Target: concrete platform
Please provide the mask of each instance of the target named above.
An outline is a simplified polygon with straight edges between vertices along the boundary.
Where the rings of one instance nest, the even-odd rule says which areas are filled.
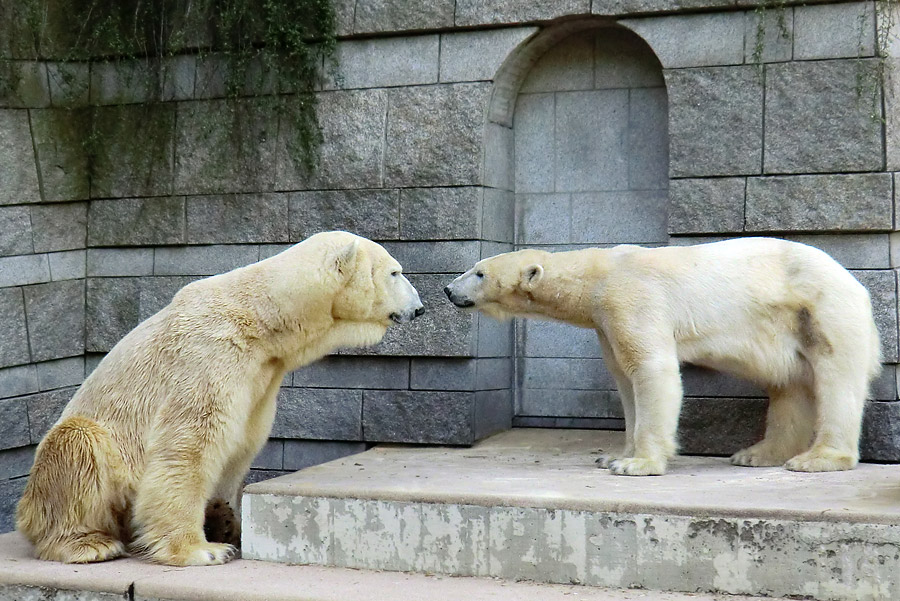
[[[669,591],[702,591],[854,601],[900,599],[900,466],[862,465],[854,471],[822,474],[791,473],[780,468],[740,468],[720,458],[678,457],[665,477],[615,477],[593,465],[597,448],[617,449],[622,434],[608,432],[522,429],[499,434],[469,449],[385,447],[247,487],[243,506],[244,557],[271,561],[411,572],[425,572]]]
[[[754,601],[749,597],[740,597],[600,589],[571,586],[508,582],[482,578],[462,578],[366,571],[315,566],[292,566],[254,561],[238,560],[222,566],[187,568],[175,568],[151,564],[133,559],[124,559],[98,564],[76,566],[36,560],[28,543],[18,533],[0,535],[0,601],[339,601],[570,601],[577,598],[586,601]]]

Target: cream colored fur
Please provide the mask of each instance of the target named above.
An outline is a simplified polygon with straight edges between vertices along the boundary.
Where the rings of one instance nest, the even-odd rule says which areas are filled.
[[[176,565],[220,564],[236,553],[230,545],[207,542],[202,531],[207,500],[218,497],[227,500],[239,515],[241,485],[253,459],[268,437],[276,410],[276,395],[286,373],[340,348],[379,343],[391,321],[410,321],[422,308],[417,292],[400,273],[400,265],[378,244],[345,232],[330,232],[316,235],[260,263],[192,283],[177,293],[170,304],[124,337],[88,377],[37,449],[34,466],[17,512],[17,526],[35,545],[40,558],[69,562],[97,562],[125,554],[127,548],[158,562]]]
[[[606,364],[617,382],[626,420],[626,446],[620,457],[606,457],[601,463],[618,475],[664,474],[668,458],[676,453],[676,432],[682,397],[680,363],[689,363],[720,370],[757,382],[770,392],[765,439],[731,457],[734,464],[748,466],[784,465],[787,469],[813,472],[851,469],[858,463],[858,442],[868,385],[880,370],[880,346],[867,290],[850,274],[820,249],[772,238],[747,238],[694,246],[647,249],[631,245],[555,253],[528,249],[484,259],[444,289],[457,306],[471,306],[497,318],[519,316],[555,319],[597,331]]]

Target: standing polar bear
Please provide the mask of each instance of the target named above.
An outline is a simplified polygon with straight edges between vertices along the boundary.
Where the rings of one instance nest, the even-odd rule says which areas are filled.
[[[78,563],[108,560],[124,554],[127,546],[155,561],[173,565],[206,565],[226,562],[236,553],[233,546],[205,540],[204,513],[208,500],[221,497],[237,508],[243,479],[270,432],[276,409],[276,396],[285,374],[340,347],[373,345],[381,340],[391,322],[408,322],[424,311],[416,290],[401,273],[401,266],[378,244],[346,232],[319,233],[267,260],[189,284],[177,293],[170,304],[132,330],[109,353],[78,390],[60,418],[39,445],[31,475],[17,512],[17,526],[35,545],[40,558]]]
[[[867,290],[848,272],[821,250],[801,244],[771,238],[749,238],[685,247],[643,248],[632,245],[554,253],[528,249],[484,259],[444,288],[446,295],[458,307],[473,307],[499,319],[512,316],[550,318],[597,331],[606,364],[615,379],[623,403],[626,426],[626,445],[621,457],[602,457],[599,463],[619,475],[656,475],[665,473],[668,458],[676,453],[676,432],[682,397],[679,363],[685,362],[727,372],[760,383],[771,395],[764,440],[731,456],[731,462],[742,466],[784,466],[791,470],[813,472],[851,469],[858,463],[858,443],[868,386],[880,369],[880,345]]]

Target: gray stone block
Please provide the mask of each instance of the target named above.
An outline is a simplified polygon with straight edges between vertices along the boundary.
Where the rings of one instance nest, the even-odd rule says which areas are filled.
[[[486,126],[484,140],[484,164],[483,169],[484,185],[510,192],[515,186],[515,161],[513,156],[515,145],[513,130],[509,127],[495,123],[489,122]]]
[[[51,253],[47,255],[49,262],[49,268],[52,281],[58,281],[72,279],[84,278],[86,273],[86,250],[75,250],[65,252]]]
[[[36,366],[32,364],[0,369],[0,398],[18,396],[39,391],[39,383]]]
[[[41,196],[44,201],[83,200],[89,197],[89,184],[88,159],[84,147],[85,140],[89,138],[92,126],[90,109],[47,109],[30,111],[32,134],[40,181]],[[20,145],[16,148],[16,152],[25,147]]]
[[[531,389],[520,390],[520,406],[516,414],[532,416],[590,418],[623,418],[622,409],[617,399],[613,397],[610,391],[603,390]]]
[[[890,401],[898,400],[898,384],[897,380],[898,374],[897,365],[884,365],[879,373],[870,385],[869,396],[869,400]]]
[[[460,273],[465,271],[478,261],[480,252],[480,243],[476,241],[432,241],[430,242],[388,242],[383,245],[402,265],[405,273]]]
[[[669,233],[674,235],[708,233],[738,233],[743,231],[746,178],[699,178],[697,179],[674,179],[670,182],[668,226]]]
[[[271,434],[274,438],[300,438],[334,440],[362,440],[363,433],[361,420],[363,399],[363,392],[357,390],[304,388],[282,388],[278,397],[278,408]]]
[[[485,83],[464,83],[391,89],[384,162],[384,183],[393,186],[433,186],[479,184],[480,179],[485,113],[491,86]]]
[[[476,372],[477,360],[469,359],[436,359],[425,358],[421,359],[412,359],[410,365],[409,388],[416,390],[434,390],[471,391],[476,389]]]
[[[864,416],[860,449],[861,459],[865,461],[877,461],[900,462],[900,402],[867,402]]]
[[[514,24],[526,22],[548,20],[563,16],[584,15],[590,14],[591,6],[590,0],[502,0],[501,2],[484,0],[456,0],[455,25],[460,26],[483,25],[492,24]]]
[[[477,357],[508,357],[512,354],[513,342],[513,321],[500,321],[484,316],[477,316]]]
[[[291,247],[291,244],[261,244],[259,247],[259,260],[261,261],[276,255]]]
[[[85,353],[85,377],[87,377],[99,364],[106,355],[103,353]]]
[[[794,28],[794,8],[785,6],[779,7],[771,7],[761,4],[755,10],[746,12],[744,36],[745,56],[745,62],[752,63],[782,62],[791,60],[793,52]]]
[[[318,441],[306,440],[284,440],[284,469],[289,470],[299,470],[330,461],[343,458],[366,450],[367,445],[363,442]]]
[[[86,282],[85,347],[88,352],[108,352],[122,337],[139,324],[139,284],[137,278],[88,278]]]
[[[417,85],[436,83],[438,78],[440,47],[440,39],[438,35],[420,35],[414,36],[393,37],[343,41],[337,44],[336,55],[338,65],[337,80],[326,82],[326,88],[370,88]]]
[[[45,391],[70,386],[78,386],[83,382],[85,375],[85,365],[84,356],[80,356],[37,363],[36,369],[40,390]]]
[[[173,277],[162,277],[142,278],[138,279],[138,316],[140,320],[146,319],[165,307],[179,290],[191,282],[201,278],[184,276],[177,276]]]
[[[6,449],[28,445],[31,441],[29,434],[27,407],[23,398],[15,398],[13,399],[0,399],[0,448]]]
[[[269,439],[254,459],[251,465],[251,468],[271,470],[283,470],[284,441],[280,439]]]
[[[154,266],[154,249],[150,248],[92,248],[87,251],[87,277],[133,276],[152,275]]]
[[[83,280],[69,280],[24,287],[25,305],[32,360],[39,361],[81,355],[85,349],[85,286]]]
[[[400,190],[400,238],[404,240],[417,240],[478,239],[481,231],[482,209],[482,187],[455,187],[451,188],[414,188]]]
[[[596,90],[592,91],[576,91],[556,94],[555,111],[555,128],[553,132],[555,169],[555,192],[626,190],[628,186],[628,144],[629,90]]]
[[[32,465],[36,447],[32,445],[10,449],[0,452],[0,481],[28,475]]]
[[[896,275],[893,270],[852,270],[851,272],[866,288],[870,294],[875,322],[880,335],[882,354],[882,360],[889,363],[896,363],[900,357],[898,353],[898,301]]]
[[[77,389],[76,387],[69,387],[22,397],[27,406],[28,416],[28,425],[30,432],[30,443],[38,443],[55,423],[59,418],[63,410],[71,399]]]
[[[629,190],[666,190],[669,183],[669,172],[668,101],[665,87],[630,89],[627,142],[628,186]]]
[[[664,81],[659,60],[644,40],[627,30],[608,28],[593,32],[595,42],[594,73],[594,87],[600,89],[625,88],[664,88]]]
[[[47,252],[85,248],[87,224],[87,203],[83,202],[33,205],[31,209],[31,221],[34,234],[34,242],[35,252]]]
[[[515,194],[509,191],[492,188],[484,188],[482,204],[482,223],[481,240],[510,243],[514,241],[515,221]]]
[[[27,337],[23,295],[21,288],[0,289],[0,329],[4,334],[0,339],[0,366],[8,366],[26,363],[30,361],[30,354]]]
[[[520,88],[522,94],[593,89],[595,82],[594,66],[597,32],[590,30],[571,34],[545,52],[528,72]]]
[[[597,358],[601,357],[596,331],[555,322],[531,320],[523,320],[524,355],[528,357],[560,357]]]
[[[363,407],[363,432],[366,441],[468,445],[475,441],[474,413],[474,394],[467,392],[386,391],[365,391]]]
[[[669,103],[670,171],[671,177],[714,176],[761,173],[763,133],[763,90],[762,81],[756,67],[750,66],[671,70],[666,72]]]
[[[136,59],[132,60],[100,61],[91,65],[90,80],[90,100],[93,104],[102,105],[123,105],[149,102],[154,97],[152,67],[147,61]]]
[[[0,90],[0,107],[25,108],[41,108],[49,106],[50,102],[49,84],[47,76],[46,65],[42,62],[36,62],[32,60],[5,62],[1,65],[5,71],[1,76],[10,82]],[[29,52],[29,58],[34,58],[35,52]]]
[[[46,254],[24,255],[0,258],[0,288],[12,286],[17,286],[49,281],[50,275],[48,258]]]
[[[691,67],[726,65],[741,65],[744,60],[744,15],[740,12],[721,12],[709,14],[665,16],[639,19],[622,19],[619,23],[632,30],[644,39],[652,49],[664,67],[668,69]]]
[[[506,357],[495,357],[491,358],[480,358],[476,360],[476,390],[507,390],[512,389],[513,383],[513,364],[511,359]]]
[[[331,356],[299,369],[293,372],[293,386],[298,387],[394,389],[405,389],[409,387],[410,373],[409,360],[405,358],[383,357],[359,357]]]
[[[794,60],[806,60],[849,57],[873,56],[876,32],[875,25],[875,8],[872,2],[850,2],[848,3],[799,6],[794,8],[794,29],[793,56]]]
[[[890,171],[900,171],[900,61],[896,58],[886,58],[885,63],[885,79],[883,88],[885,108],[886,169]],[[898,44],[898,53],[900,53],[900,44]]]
[[[764,437],[767,399],[733,398],[685,398],[681,410],[678,432],[681,453],[701,455],[730,455],[757,442]]]
[[[498,390],[480,391],[475,393],[475,439],[479,440],[495,433],[511,429],[514,410],[511,390],[506,390]]]
[[[275,470],[251,469],[244,478],[244,486],[256,483],[289,474],[292,472],[285,470]],[[149,601],[151,600],[141,599],[141,601]]]
[[[176,244],[185,243],[185,200],[180,197],[156,197],[140,199],[95,200],[91,202],[88,224],[88,246],[130,246]]]
[[[51,63],[46,64],[48,79],[51,105],[55,107],[84,106],[90,102],[90,64],[86,62],[79,63],[71,62]]]
[[[555,244],[572,242],[572,206],[570,194],[516,194],[516,200],[518,240],[519,244]]]
[[[582,244],[609,243],[665,243],[668,238],[667,229],[668,195],[665,190],[582,193],[571,194],[572,211],[571,215],[572,229],[571,242]]]
[[[483,240],[481,244],[481,259],[508,252],[512,252],[514,248],[512,244],[508,243],[495,242]]]
[[[614,390],[617,385],[601,359],[538,357],[527,357],[520,358],[520,368],[521,386],[526,389],[607,390]]]
[[[515,162],[515,190],[517,194],[528,193],[551,192],[555,190],[553,157],[549,155],[548,141],[552,141],[555,125],[555,94],[521,94],[516,102],[514,118]]]
[[[165,101],[180,100],[188,100],[193,98],[196,78],[197,62],[197,57],[193,55],[179,55],[164,59],[161,71],[161,99]]]
[[[814,175],[749,178],[747,182],[745,230],[753,232],[788,231],[855,231],[892,230],[893,203],[892,198],[892,183],[890,174],[839,174],[835,175]]]
[[[584,429],[616,430],[620,431],[625,430],[624,419],[612,418],[580,418],[558,417],[518,416],[514,416],[512,422],[512,427],[519,428],[551,428]]]
[[[684,395],[690,397],[766,397],[767,393],[755,384],[736,378],[727,374],[695,366],[685,365],[681,369]]]
[[[29,254],[34,252],[32,237],[32,230],[29,206],[8,206],[0,208],[0,256]]]
[[[442,34],[440,42],[440,82],[447,82],[493,80],[501,64],[523,42],[539,30],[533,27],[516,28]]]
[[[8,532],[13,530],[15,526],[14,521],[15,508],[24,490],[27,479],[23,477],[4,481],[0,481],[0,533]],[[14,593],[15,597],[19,593]]]
[[[816,247],[824,251],[847,269],[886,269],[892,266],[890,258],[890,245],[889,238],[894,234],[818,234],[816,235],[797,235],[783,236],[786,239]]]
[[[418,4],[412,8],[406,0],[365,0],[361,2],[356,2],[353,28],[355,33],[398,32],[417,30],[449,28],[453,26],[455,3],[451,0],[437,0],[433,2]]]
[[[199,101],[180,103],[178,107],[174,171],[174,191],[178,194],[194,194],[244,192],[260,192],[272,190],[275,182],[276,141],[279,130],[272,99],[248,99],[237,101]]]
[[[170,103],[146,104],[102,107],[95,109],[94,122],[95,133],[103,143],[96,145],[91,166],[91,197],[96,198],[165,195],[172,194],[176,111],[175,105]],[[179,114],[179,132],[184,125]]]
[[[39,202],[41,199],[29,121],[28,110],[0,110],[0,181],[4,182],[0,189],[0,205]]]
[[[313,173],[307,173],[291,159],[289,146],[297,136],[291,123],[282,120],[279,130],[278,142],[276,187],[280,190],[381,187],[384,176],[384,149],[388,99],[388,91],[383,89],[324,92],[318,94],[317,116],[321,130],[323,142],[319,149],[318,165]]]
[[[190,197],[186,198],[186,240],[188,244],[243,243],[270,242],[288,242],[288,196],[281,194],[247,194],[220,196]]]
[[[297,192],[289,195],[290,241],[300,241],[320,231],[333,230],[347,230],[362,236],[378,240],[398,239],[399,235],[399,192],[395,190],[338,190],[332,191]]]
[[[254,245],[214,245],[212,246],[182,247],[168,247],[155,249],[155,255],[154,274],[159,275],[212,275],[224,272],[256,262],[259,255],[258,247]]]
[[[461,311],[447,300],[442,290],[450,278],[445,275],[412,274],[408,278],[418,291],[426,313],[409,324],[389,328],[382,342],[367,349],[350,349],[341,353],[358,355],[369,354],[410,356],[417,355],[444,357],[469,357],[473,355],[475,343],[476,323],[476,315],[470,312]]]
[[[765,151],[764,173],[798,173],[879,170],[884,167],[884,143],[881,124],[882,113],[880,87],[869,90],[874,64],[870,58],[820,61],[798,61],[768,66],[766,74]]]

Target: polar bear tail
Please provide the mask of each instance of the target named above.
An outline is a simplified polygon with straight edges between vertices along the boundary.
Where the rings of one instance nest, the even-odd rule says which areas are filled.
[[[119,527],[125,507],[120,488],[114,483],[116,470],[123,462],[106,428],[92,420],[81,417],[69,417],[54,426],[38,447],[33,467],[16,515],[17,528],[34,544],[39,558],[70,563],[84,563],[108,560],[126,554]]]

